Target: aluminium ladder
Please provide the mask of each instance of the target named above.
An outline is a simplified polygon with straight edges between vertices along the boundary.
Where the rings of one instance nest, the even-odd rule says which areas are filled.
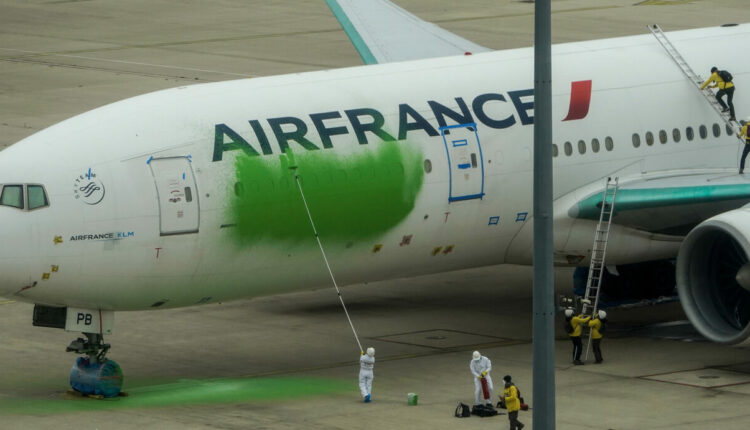
[[[657,24],[652,24],[647,27],[689,80],[693,83],[721,118],[728,127],[735,131],[739,130],[739,125],[736,119],[731,120],[729,111],[724,112],[715,95],[708,87],[700,89],[704,81],[701,77],[697,75],[668,39],[665,34]],[[746,143],[740,139],[744,145]]]
[[[581,314],[585,317],[589,316],[593,317],[598,312],[598,308],[603,272],[605,269],[605,258],[609,232],[615,204],[619,178],[614,178],[608,177],[606,183],[601,205],[600,217],[596,228],[592,250],[591,258],[587,282]],[[585,359],[587,361],[591,342],[592,334],[589,330]]]
[[[581,314],[585,317],[592,315],[598,310],[598,302],[603,270],[605,270],[605,257],[608,238],[618,185],[618,177],[613,178],[608,177],[606,183],[601,205],[600,217],[596,228],[593,245],[587,282],[584,298],[590,302],[583,302]]]

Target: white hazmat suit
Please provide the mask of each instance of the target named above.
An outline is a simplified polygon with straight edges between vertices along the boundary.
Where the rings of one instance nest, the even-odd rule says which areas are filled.
[[[369,402],[371,393],[373,377],[374,377],[373,372],[375,360],[374,356],[375,352],[373,348],[368,348],[367,353],[360,356],[359,388],[362,396],[365,402]]]
[[[475,404],[479,405],[484,403],[481,381],[482,374],[485,373],[485,377],[487,382],[489,393],[489,397],[486,401],[487,404],[491,405],[493,396],[493,383],[489,373],[491,370],[491,361],[486,357],[475,352],[474,357],[478,356],[478,358],[473,358],[470,362],[470,368],[471,372],[474,377],[475,391]]]

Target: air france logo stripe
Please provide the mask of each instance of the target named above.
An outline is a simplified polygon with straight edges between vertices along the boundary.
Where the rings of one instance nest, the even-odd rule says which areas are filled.
[[[585,118],[589,112],[592,86],[592,80],[587,80],[585,81],[577,81],[571,82],[571,95],[568,115],[562,120],[564,121],[577,120]]]

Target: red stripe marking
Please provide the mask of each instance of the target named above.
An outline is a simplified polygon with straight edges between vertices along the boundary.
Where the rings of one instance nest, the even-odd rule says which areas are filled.
[[[577,81],[571,82],[571,95],[568,115],[562,121],[576,120],[584,118],[587,116],[589,109],[591,96],[592,82],[590,79],[585,81]]]

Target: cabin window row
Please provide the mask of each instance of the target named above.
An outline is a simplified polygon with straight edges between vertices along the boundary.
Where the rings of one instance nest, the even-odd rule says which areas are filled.
[[[602,149],[602,144],[598,138],[593,138],[590,143],[591,151],[598,154]],[[614,147],[614,140],[608,135],[604,140],[603,144],[605,151],[612,151]],[[573,153],[573,145],[570,141],[566,141],[563,145],[563,150],[566,156],[571,156]],[[577,143],[577,149],[580,154],[585,154],[587,151],[587,143],[583,140],[579,140]],[[553,143],[553,157],[557,157],[559,153],[558,145]]]
[[[643,137],[647,146],[652,146],[657,140],[662,144],[666,144],[669,140],[669,133],[665,130],[660,130],[656,135],[650,131],[646,132]],[[682,134],[680,128],[674,128],[671,134],[671,138],[673,142],[677,143],[682,140]],[[687,141],[692,141],[696,138],[694,128],[689,126],[685,128],[685,137]],[[698,136],[702,139],[708,138],[709,131],[707,125],[700,125],[698,128]],[[711,134],[716,138],[720,137],[722,133],[721,127],[717,122],[711,125]],[[640,133],[634,133],[632,136],[632,143],[635,148],[640,147],[642,142]],[[728,136],[734,135],[734,130],[729,125],[725,125],[725,131]]]
[[[4,185],[0,185],[0,206],[6,206],[24,210],[31,210],[49,206],[49,202],[44,187],[38,184],[8,184]]]

